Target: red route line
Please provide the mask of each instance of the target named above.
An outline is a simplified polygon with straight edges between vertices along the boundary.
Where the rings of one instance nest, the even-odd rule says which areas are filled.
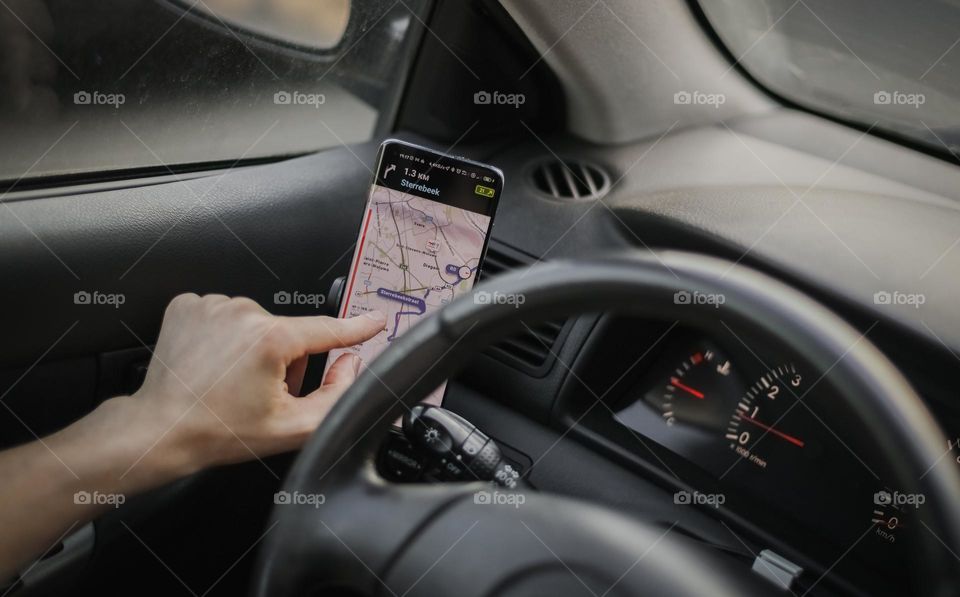
[[[352,290],[362,257],[368,226],[372,218],[372,207],[368,211],[360,239],[357,249],[357,255],[347,291],[346,301],[344,301],[343,308],[339,318],[344,318],[346,314],[352,295]]]

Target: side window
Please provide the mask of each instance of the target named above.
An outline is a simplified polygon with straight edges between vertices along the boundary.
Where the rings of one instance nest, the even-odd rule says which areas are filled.
[[[87,0],[6,0],[0,8],[0,91],[0,180],[11,182],[38,177],[147,168],[170,168],[201,164],[232,164],[238,161],[297,154],[369,139],[391,120],[428,0]]]

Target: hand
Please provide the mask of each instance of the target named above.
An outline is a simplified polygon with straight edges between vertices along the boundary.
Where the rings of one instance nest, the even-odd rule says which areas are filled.
[[[131,465],[129,474],[149,485],[209,466],[240,461],[295,449],[305,441],[358,373],[360,359],[352,354],[342,355],[331,367],[322,386],[306,396],[299,397],[308,355],[361,343],[383,329],[386,320],[382,313],[374,312],[349,319],[322,317],[274,317],[250,299],[187,294],[176,297],[166,310],[159,338],[143,387],[123,404],[124,413],[115,415],[134,426],[124,432],[149,439],[147,452]]]
[[[0,580],[10,577],[16,570],[64,536],[64,531],[90,519],[132,495],[208,466],[263,456],[300,447],[354,378],[360,361],[350,353],[338,359],[328,372],[324,385],[305,397],[299,396],[308,355],[359,343],[375,335],[386,325],[384,315],[375,312],[347,320],[318,317],[274,317],[250,300],[215,295],[202,297],[193,294],[177,296],[167,308],[158,342],[144,385],[135,395],[111,399],[80,420],[41,441],[31,442],[0,452],[0,476],[4,481],[4,491],[0,493],[0,525],[8,539],[0,542]],[[93,495],[107,496],[113,501],[91,500]],[[42,511],[42,516],[23,514]]]

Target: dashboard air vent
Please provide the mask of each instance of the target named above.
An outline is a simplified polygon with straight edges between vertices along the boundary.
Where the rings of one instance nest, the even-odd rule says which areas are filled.
[[[489,347],[484,353],[527,374],[538,377],[545,375],[552,365],[567,328],[567,320],[550,320],[527,328]],[[481,281],[492,278],[512,270],[520,269],[531,266],[535,259],[528,255],[515,250],[505,245],[491,241],[482,268]]]
[[[610,183],[607,174],[600,168],[592,164],[578,160],[559,160],[551,158],[537,163],[530,169],[530,181],[538,191],[553,198],[562,200],[577,199],[593,199],[603,196],[609,189]]]

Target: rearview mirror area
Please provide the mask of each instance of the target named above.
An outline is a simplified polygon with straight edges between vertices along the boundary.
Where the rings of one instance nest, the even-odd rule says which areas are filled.
[[[337,47],[344,38],[351,14],[351,0],[206,0],[193,7],[197,14],[208,18],[224,26],[240,30],[263,41],[294,46],[304,49],[326,51]],[[169,0],[187,11],[193,4],[190,0]]]

